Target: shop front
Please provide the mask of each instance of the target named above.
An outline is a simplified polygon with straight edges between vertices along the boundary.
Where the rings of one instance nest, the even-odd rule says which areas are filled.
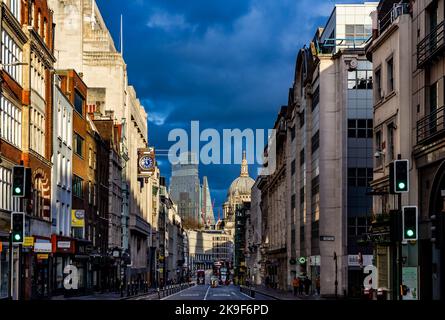
[[[4,235],[0,230],[0,300],[9,298],[9,268],[10,270],[9,261],[9,235],[5,231]]]
[[[65,290],[64,286],[65,270],[66,266],[72,265],[72,261],[75,253],[75,240],[71,238],[63,236],[60,236],[53,234],[51,238],[51,242],[53,255],[52,277],[53,289],[53,295],[77,295],[79,291],[74,289],[69,291]]]
[[[51,269],[53,261],[51,239],[43,236],[32,236],[33,243],[32,246],[23,248],[23,260],[24,276],[23,295],[24,299],[47,299],[51,294],[52,289],[51,276]]]
[[[93,291],[92,284],[92,268],[90,260],[90,255],[93,250],[92,242],[87,240],[80,239],[76,239],[75,244],[75,254],[72,260],[72,264],[77,268],[79,281],[78,284],[78,291],[80,295],[84,295],[89,294]]]

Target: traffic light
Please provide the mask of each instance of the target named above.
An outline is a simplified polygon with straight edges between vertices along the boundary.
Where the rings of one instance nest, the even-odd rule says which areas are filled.
[[[405,159],[406,160],[395,160],[394,163],[394,192],[397,193],[405,193],[409,191],[409,161]]]
[[[403,227],[402,240],[406,241],[411,240],[417,240],[418,238],[418,216],[417,207],[413,206],[407,206],[402,208],[402,225]]]
[[[11,215],[11,222],[12,242],[15,243],[23,243],[24,239],[25,216],[23,212],[13,212]]]
[[[24,197],[25,195],[25,167],[23,166],[14,166],[13,169],[13,173],[12,196],[15,197]]]

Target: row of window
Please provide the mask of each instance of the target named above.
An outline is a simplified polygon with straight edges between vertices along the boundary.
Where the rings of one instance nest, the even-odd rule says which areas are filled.
[[[8,169],[4,167],[0,166],[0,210],[11,211],[19,211],[19,198],[12,198],[12,170]]]
[[[386,94],[389,94],[394,91],[395,87],[394,78],[394,62],[392,57],[388,59],[387,58],[385,67],[386,69],[386,90],[387,90]],[[382,83],[382,66],[380,66],[376,68],[374,78],[375,76],[375,91],[374,95],[375,101],[380,101],[383,97],[384,95]]]
[[[314,153],[319,147],[319,130],[312,136],[311,143],[311,152]]]
[[[38,54],[32,54],[31,57],[31,87],[34,91],[38,93],[42,99],[46,99],[45,90],[46,86],[45,71],[45,67],[43,63],[37,55]]]
[[[44,157],[45,154],[45,118],[43,114],[38,110],[32,107],[30,109],[30,145],[33,150],[37,152]]]
[[[57,134],[60,139],[67,144],[68,147],[71,147],[72,139],[71,131],[72,132],[71,114],[67,107],[66,106],[62,106],[60,98],[57,103],[58,104],[57,113]]]
[[[4,71],[6,71],[17,83],[22,84],[22,66],[16,64],[22,62],[22,49],[16,44],[12,38],[7,32],[3,30],[2,33],[2,43],[1,48],[2,46],[1,55],[2,63],[4,67]]]
[[[373,180],[373,168],[348,168],[348,186],[353,187],[368,187],[370,182]]]
[[[6,141],[20,148],[22,143],[21,123],[22,111],[18,108],[12,103],[2,95],[0,103],[0,137]]]
[[[348,119],[348,138],[372,138],[373,136],[373,120],[371,119]]]
[[[23,0],[5,0],[2,2],[5,2],[8,7],[13,15],[17,20],[20,24],[21,20],[20,18],[21,12],[21,1]]]
[[[58,168],[57,173],[57,184],[62,187],[66,188],[69,191],[71,188],[70,182],[71,172],[71,164],[70,160],[60,153],[58,153],[57,156],[57,164]]]

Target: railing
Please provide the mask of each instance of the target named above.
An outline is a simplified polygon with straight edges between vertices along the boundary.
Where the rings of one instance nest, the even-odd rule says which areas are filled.
[[[444,122],[445,114],[445,106],[443,106],[425,116],[417,122],[417,143],[419,144],[428,140],[445,132],[445,120]]]
[[[445,35],[444,22],[443,21],[435,27],[423,40],[418,43],[417,48],[417,60],[418,68],[421,68],[429,61],[439,53],[445,48],[444,33]]]
[[[194,286],[196,284],[192,282],[190,283],[185,283],[173,285],[168,285],[161,289],[158,288],[158,292],[157,292],[159,300],[163,298],[167,297],[173,294],[177,293],[186,289]]]
[[[397,4],[394,4],[392,9],[387,12],[382,19],[379,20],[379,34],[381,34],[400,16],[404,14],[408,14],[409,12],[409,8],[408,3],[401,3]]]

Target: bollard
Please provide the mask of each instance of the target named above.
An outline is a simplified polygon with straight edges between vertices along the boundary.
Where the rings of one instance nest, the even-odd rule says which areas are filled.
[[[157,288],[158,297],[159,301],[161,299],[161,295],[160,290],[161,289]]]

